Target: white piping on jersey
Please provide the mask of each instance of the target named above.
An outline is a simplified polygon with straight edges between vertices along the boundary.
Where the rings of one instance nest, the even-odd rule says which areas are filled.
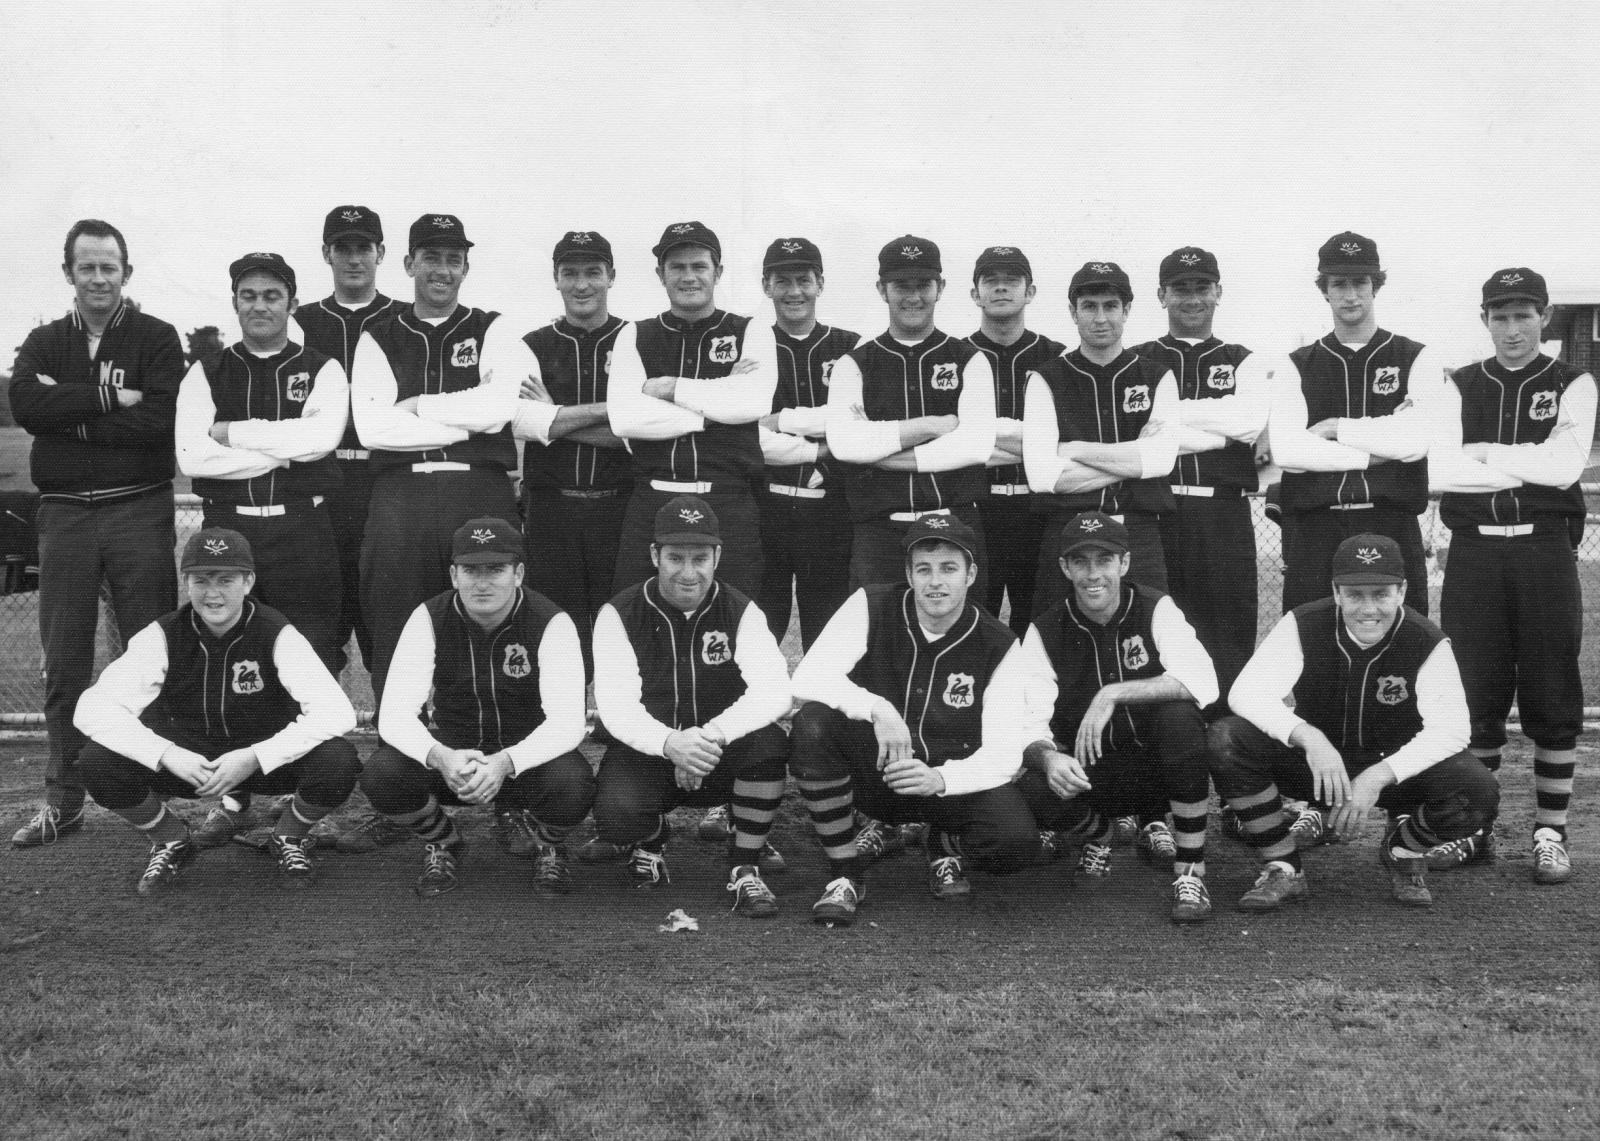
[[[1061,358],[1066,365],[1088,379],[1096,397],[1093,403],[1096,419],[1097,443],[1121,443],[1120,431],[1113,408],[1112,424],[1113,439],[1107,441],[1102,420],[1098,381],[1094,373],[1088,372],[1072,362],[1064,353]],[[1119,494],[1124,481],[1120,481],[1099,490],[1099,508],[1114,514],[1120,512]],[[1114,393],[1115,385],[1122,374],[1139,363],[1141,359],[1134,353],[1130,361],[1108,378]],[[1154,393],[1151,397],[1153,407]]]
[[[978,628],[978,615],[974,606],[963,615],[966,620],[966,628],[958,633],[954,628],[940,638],[941,646],[934,654],[927,671],[928,683],[925,690],[922,707],[917,716],[917,736],[926,763],[932,765],[934,759],[928,747],[924,734],[928,707],[932,700],[935,688],[934,678],[939,668],[939,660],[944,654],[953,650],[968,638]],[[911,687],[919,673],[919,658],[925,647],[920,625],[915,616],[912,592],[908,591],[902,598],[902,618],[910,635],[912,647],[912,662],[907,674],[906,687],[902,697],[902,708],[906,714],[910,713]]]
[[[1069,597],[1063,611],[1090,639],[1096,671],[1097,692],[1108,684],[1101,666],[1099,646],[1095,628],[1077,614],[1075,601]],[[1098,627],[1102,631],[1114,626],[1118,629],[1131,610],[1135,593],[1129,588],[1112,623],[1105,627]],[[1143,746],[1144,742],[1140,736],[1129,706],[1122,704],[1118,709],[1126,722],[1134,744]],[[1118,648],[1116,637],[1113,633],[1111,650],[1116,666],[1118,683],[1124,681],[1122,660]],[[1154,654],[1159,651],[1152,645],[1150,652]]]

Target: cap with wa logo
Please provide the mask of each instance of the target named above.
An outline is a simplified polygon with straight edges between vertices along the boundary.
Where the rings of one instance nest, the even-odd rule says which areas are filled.
[[[1373,533],[1364,533],[1346,539],[1337,547],[1332,564],[1332,580],[1335,585],[1390,585],[1405,581],[1404,561],[1399,544],[1390,537]]]
[[[786,266],[815,268],[820,274],[824,266],[819,248],[808,239],[801,237],[777,239],[769,245],[764,255],[762,268],[764,274],[773,269]]]
[[[380,216],[365,205],[344,205],[335,207],[325,218],[322,241],[326,246],[343,237],[356,237],[369,240],[376,244],[384,242]]]
[[[929,514],[920,517],[909,524],[901,539],[902,549],[909,554],[916,546],[926,543],[943,543],[955,546],[965,551],[973,562],[977,562],[977,538],[971,527],[953,514]]]
[[[1531,301],[1541,309],[1549,306],[1549,293],[1544,277],[1528,267],[1513,267],[1496,271],[1482,286],[1482,305],[1486,308],[1493,305],[1520,300]]]
[[[1158,284],[1163,287],[1180,280],[1199,280],[1220,283],[1220,272],[1215,255],[1199,247],[1187,246],[1178,249],[1166,256],[1159,265]]]
[[[1091,261],[1084,264],[1073,276],[1069,284],[1068,294],[1070,303],[1074,304],[1080,295],[1091,291],[1096,287],[1109,289],[1122,298],[1125,304],[1131,303],[1134,295],[1129,276],[1117,263],[1106,261]]]
[[[1011,270],[1019,273],[1031,282],[1033,278],[1031,266],[1027,257],[1017,246],[989,246],[980,253],[975,263],[973,279],[975,285],[987,274],[1005,270]]]
[[[1334,276],[1370,276],[1382,272],[1376,243],[1369,238],[1353,232],[1346,231],[1333,236],[1318,249],[1318,274]]]
[[[1065,558],[1079,550],[1091,548],[1103,549],[1119,554],[1130,551],[1130,537],[1125,525],[1111,515],[1097,511],[1079,513],[1063,527],[1059,539],[1059,555]]]
[[[180,571],[220,569],[228,569],[254,572],[253,552],[247,539],[237,531],[224,528],[205,528],[192,535],[186,544],[180,562]]]
[[[612,246],[604,236],[594,231],[571,231],[564,234],[554,247],[553,262],[557,267],[564,261],[576,261],[597,260],[614,267]]]
[[[653,256],[659,261],[669,252],[678,247],[688,245],[701,246],[711,251],[716,261],[720,263],[722,252],[719,238],[710,228],[700,221],[688,221],[669,225],[665,228],[659,241],[652,249]]]
[[[232,262],[229,267],[230,284],[236,290],[240,279],[253,272],[261,272],[276,278],[284,284],[290,296],[295,296],[297,283],[295,272],[280,254],[268,252],[252,252]]]
[[[409,233],[408,250],[413,251],[427,247],[447,247],[470,248],[475,244],[466,238],[464,228],[459,218],[449,214],[424,214],[411,225]]]
[[[525,560],[521,532],[508,521],[495,517],[480,517],[468,521],[455,531],[452,538],[452,562],[457,565],[475,565],[495,563],[520,563]]]
[[[653,540],[657,545],[673,544],[721,546],[719,519],[708,503],[698,496],[683,495],[672,498],[657,511],[654,522]]]
[[[937,244],[928,239],[908,234],[888,242],[880,251],[878,276],[881,281],[938,278],[942,276],[941,252]]]

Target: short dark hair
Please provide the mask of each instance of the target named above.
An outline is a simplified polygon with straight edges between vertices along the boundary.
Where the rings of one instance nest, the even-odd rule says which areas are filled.
[[[1315,277],[1315,285],[1319,292],[1326,296],[1327,286],[1331,276],[1341,276],[1351,278],[1368,277],[1372,280],[1374,294],[1380,291],[1387,279],[1386,271],[1379,270],[1368,273],[1356,273],[1335,275],[1320,273]]]
[[[956,550],[962,555],[965,565],[970,568],[975,565],[976,561],[972,555],[958,543],[941,538],[930,538],[915,543],[905,553],[905,570],[910,570],[914,553],[918,550],[937,547],[949,547]]]
[[[67,233],[64,245],[64,266],[70,268],[73,260],[75,242],[80,236],[101,237],[110,237],[115,240],[119,249],[124,270],[129,267],[128,247],[124,236],[117,228],[102,220],[96,219],[83,219],[76,222]]]
[[[1124,307],[1129,306],[1134,298],[1131,290],[1126,289],[1115,283],[1107,281],[1086,283],[1075,290],[1069,290],[1069,306],[1075,311],[1079,299],[1087,295],[1105,293],[1115,294],[1121,301]]]

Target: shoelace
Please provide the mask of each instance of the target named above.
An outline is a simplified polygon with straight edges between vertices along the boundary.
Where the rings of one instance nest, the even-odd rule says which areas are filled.
[[[848,878],[841,877],[827,883],[824,894],[819,903],[824,903],[854,906],[858,901],[857,891]]]
[[[1260,888],[1268,883],[1277,876],[1281,876],[1285,878],[1290,878],[1289,873],[1283,872],[1281,868],[1277,868],[1268,866],[1260,873],[1254,884],[1254,888]]]
[[[1090,843],[1084,846],[1079,862],[1079,868],[1086,874],[1100,876],[1108,874],[1110,870],[1112,851],[1110,846]]]
[[[1534,839],[1533,852],[1535,863],[1541,866],[1560,866],[1565,856],[1564,846],[1559,839],[1544,837]]]
[[[658,881],[661,877],[661,870],[665,862],[663,856],[643,849],[636,849],[631,864],[633,871],[640,875],[647,875],[653,880]]]
[[[959,858],[946,856],[935,859],[931,864],[931,869],[934,879],[942,885],[948,885],[957,882],[961,875],[961,864]]]
[[[52,843],[58,837],[58,827],[61,817],[59,809],[54,806],[47,805],[42,807],[30,821],[28,826],[38,830],[43,843]]]
[[[446,845],[430,843],[425,845],[425,865],[424,874],[428,876],[445,876],[452,875],[454,870],[454,859]]]
[[[859,854],[874,856],[882,854],[886,848],[886,838],[880,825],[876,822],[871,822],[858,830],[855,840],[857,850]]]
[[[312,864],[306,852],[300,843],[288,840],[279,840],[278,860],[282,869],[289,872],[307,872],[312,870]]]
[[[164,844],[152,851],[144,874],[141,878],[146,881],[162,878],[176,870],[178,866],[178,855],[182,847],[182,841],[175,841]]]
[[[1290,828],[1290,833],[1299,836],[1304,835],[1313,839],[1319,837],[1323,830],[1323,822],[1322,815],[1318,810],[1311,808],[1300,809],[1294,824]]]
[[[759,876],[754,873],[747,872],[733,880],[727,887],[733,893],[735,902],[734,907],[737,908],[739,902],[746,898],[761,900],[776,899],[775,895]]]
[[[1169,857],[1176,855],[1176,844],[1167,825],[1157,822],[1146,826],[1145,831],[1147,842],[1151,851],[1158,855]]]
[[[1186,874],[1177,877],[1173,884],[1177,900],[1181,903],[1201,904],[1208,901],[1208,895],[1202,879],[1197,876]]]
[[[721,825],[726,823],[728,812],[726,805],[715,805],[705,813],[702,823],[709,825]]]

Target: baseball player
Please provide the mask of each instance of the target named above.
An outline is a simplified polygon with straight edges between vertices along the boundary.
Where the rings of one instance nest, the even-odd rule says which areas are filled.
[[[283,889],[303,889],[315,880],[308,835],[313,824],[342,805],[354,788],[360,765],[354,746],[342,736],[356,725],[351,704],[308,641],[279,612],[249,597],[255,578],[251,545],[239,531],[207,526],[190,537],[179,562],[188,603],[139,631],[78,703],[74,722],[90,740],[81,756],[85,782],[94,800],[146,835],[152,846],[137,888],[140,895],[155,895],[172,886],[198,852],[183,819],[165,806],[165,798],[195,799],[238,791],[293,795],[274,827],[269,843]]]
[[[1101,511],[1074,516],[1059,535],[1059,568],[1072,588],[1064,600],[1032,622],[1017,656],[1030,706],[1023,774],[1018,783],[1051,846],[1081,844],[1078,872],[1092,880],[1110,875],[1114,819],[1159,797],[1169,801],[1174,828],[1157,818],[1144,826],[1141,851],[1173,860],[1172,921],[1185,925],[1209,919],[1212,909],[1204,878],[1209,782],[1205,723],[1200,710],[1217,700],[1214,666],[1180,608],[1164,593],[1125,580],[1131,565],[1128,527]]]
[[[39,556],[39,621],[45,673],[45,718],[49,741],[45,804],[11,839],[19,849],[45,845],[82,827],[84,791],[77,760],[86,740],[73,724],[73,710],[92,676],[101,580],[108,582],[119,628],[127,634],[141,629],[178,604],[172,560],[175,538],[172,492],[174,408],[185,357],[175,328],[123,302],[123,288],[133,272],[123,234],[105,221],[85,218],[67,232],[62,272],[76,299],[68,315],[31,330],[18,353],[8,394],[15,421],[33,436],[30,471],[40,499],[36,520]]]
[[[853,807],[858,802],[876,819],[894,823],[927,821],[928,884],[934,899],[951,902],[971,896],[966,864],[1003,876],[1033,863],[1039,851],[1039,833],[1020,791],[1011,782],[1019,771],[1024,723],[1022,678],[1015,664],[1015,635],[968,597],[977,577],[975,534],[960,517],[929,514],[910,523],[903,536],[905,583],[873,585],[854,591],[798,666],[793,679],[795,696],[805,703],[794,717],[790,763],[830,865],[830,880],[812,910],[814,921],[849,925],[865,897],[864,862],[856,847]]]
[[[1143,357],[1123,346],[1123,333],[1134,295],[1128,275],[1114,262],[1088,262],[1070,279],[1069,300],[1080,337],[1080,347],[1043,364],[1029,379],[1024,414],[1023,459],[1036,510],[1046,516],[1045,534],[1057,534],[1077,514],[1095,509],[1119,518],[1130,534],[1131,580],[1164,592],[1167,586],[1166,558],[1161,539],[1160,519],[1174,508],[1169,479],[1179,444],[1178,388],[1168,364]],[[1040,615],[1066,597],[1067,584],[1059,572],[1052,543],[1039,549],[1033,612]]]
[[[1578,655],[1582,624],[1582,604],[1573,547],[1587,510],[1579,482],[1595,431],[1596,385],[1592,373],[1543,355],[1540,342],[1551,315],[1545,279],[1527,267],[1498,270],[1482,286],[1482,317],[1494,347],[1494,356],[1455,371],[1440,400],[1439,435],[1429,453],[1431,486],[1444,492],[1440,515],[1452,533],[1441,601],[1441,624],[1456,648],[1471,716],[1471,750],[1493,773],[1499,769],[1506,717],[1515,698],[1524,732],[1533,740],[1536,802],[1532,873],[1536,883],[1555,884],[1571,878],[1566,827],[1584,702]],[[1438,869],[1494,858],[1492,819],[1481,831],[1430,851],[1429,866]]]
[[[988,357],[995,381],[997,438],[988,464],[988,492],[978,503],[990,555],[985,604],[992,614],[1000,615],[1002,598],[1010,594],[1009,626],[1020,639],[1028,627],[1040,546],[1043,541],[1044,516],[1031,509],[1030,490],[1022,464],[1022,425],[1028,375],[1045,362],[1066,353],[1066,346],[1025,328],[1025,312],[1037,292],[1027,255],[1016,247],[993,246],[980,253],[974,269],[972,299],[981,312],[980,329],[967,339]]]
[[[588,813],[596,794],[593,772],[576,748],[584,736],[584,678],[573,666],[580,660],[577,630],[571,618],[540,594],[524,588],[525,560],[521,533],[503,519],[482,516],[464,523],[452,537],[451,589],[416,607],[402,632],[378,715],[379,744],[360,777],[364,793],[379,812],[424,842],[424,869],[413,890],[426,899],[457,887],[456,865],[466,845],[444,805],[494,805],[493,829],[502,846],[514,856],[532,860],[532,885],[541,894],[566,894],[574,887],[563,842]]]
[[[598,843],[628,847],[629,878],[636,888],[651,888],[669,881],[664,851],[669,832],[664,813],[681,805],[709,806],[732,802],[733,834],[727,857],[734,912],[757,919],[777,913],[777,899],[762,879],[759,860],[783,794],[788,741],[775,722],[791,709],[788,668],[759,607],[716,576],[725,542],[714,507],[699,496],[677,496],[656,511],[650,548],[655,575],[621,592],[601,609],[594,628],[595,695],[598,712],[616,743],[608,747],[599,769],[594,815]]]
[[[1380,847],[1380,862],[1390,870],[1394,899],[1407,906],[1431,906],[1432,897],[1426,883],[1426,853],[1441,844],[1471,835],[1494,817],[1499,792],[1492,774],[1466,749],[1470,729],[1467,705],[1451,644],[1435,624],[1405,605],[1407,565],[1397,541],[1373,533],[1353,536],[1338,545],[1332,561],[1332,596],[1304,604],[1282,617],[1241,673],[1228,699],[1235,715],[1216,720],[1209,731],[1213,778],[1219,795],[1235,812],[1248,842],[1265,862],[1258,879],[1237,904],[1242,911],[1267,911],[1309,898],[1310,888],[1279,792],[1322,806],[1331,814],[1330,826],[1345,840],[1356,838],[1375,804],[1391,817]]]
[[[376,272],[386,253],[380,215],[363,205],[341,205],[328,212],[322,231],[322,257],[332,270],[333,293],[322,300],[299,305],[292,318],[301,332],[289,334],[296,341],[337,361],[349,378],[358,341],[366,328],[405,304],[381,294],[376,287]],[[341,669],[352,632],[369,670],[374,651],[360,601],[360,558],[373,482],[370,452],[361,445],[353,419],[349,418],[334,455],[341,482],[325,495],[339,554],[341,596],[336,641]]]
[[[763,563],[753,485],[762,475],[762,455],[757,422],[772,411],[777,378],[771,328],[716,308],[715,289],[723,271],[720,240],[710,228],[697,221],[669,225],[652,251],[657,261],[656,273],[668,296],[669,311],[624,328],[616,337],[607,408],[611,431],[630,442],[636,483],[624,519],[613,588],[618,593],[652,574],[648,555],[652,521],[665,502],[684,493],[701,497],[715,509],[724,532],[724,560],[719,566],[719,578],[751,599],[759,594]]]
[[[831,451],[840,462],[861,466],[849,470],[846,487],[854,526],[849,587],[899,582],[905,573],[902,539],[911,523],[928,514],[961,519],[972,531],[979,577],[974,600],[985,598],[984,567],[987,561],[977,506],[987,479],[984,466],[993,453],[996,433],[993,376],[987,357],[966,340],[952,337],[935,328],[935,310],[945,286],[939,247],[927,239],[907,234],[886,244],[879,253],[878,292],[888,308],[889,329],[872,341],[859,345],[836,365],[826,406],[826,439]]]
[[[351,383],[352,413],[362,445],[371,451],[374,479],[361,561],[361,596],[373,642],[372,683],[379,701],[396,642],[415,607],[448,587],[453,534],[463,522],[484,515],[515,521],[516,503],[508,475],[517,465],[516,449],[510,428],[523,380],[534,374],[535,361],[514,322],[499,322],[497,313],[460,305],[459,292],[469,270],[470,243],[457,216],[427,213],[411,224],[405,267],[414,284],[414,304],[373,321],[360,336]]]
[[[1319,248],[1316,284],[1333,314],[1334,329],[1318,341],[1291,352],[1284,377],[1275,385],[1268,425],[1272,461],[1283,469],[1284,613],[1326,594],[1333,551],[1350,534],[1372,532],[1388,535],[1399,543],[1406,561],[1407,606],[1425,616],[1428,612],[1427,577],[1418,517],[1427,505],[1428,479],[1426,461],[1432,413],[1428,404],[1439,392],[1442,367],[1420,343],[1378,328],[1374,297],[1386,281],[1375,242],[1358,234],[1342,231]]]
[[[1167,576],[1172,598],[1191,623],[1215,667],[1221,695],[1225,695],[1256,646],[1257,606],[1256,545],[1248,495],[1259,487],[1253,450],[1265,427],[1270,405],[1272,370],[1245,346],[1224,342],[1213,334],[1214,315],[1223,295],[1217,258],[1209,251],[1188,245],[1172,252],[1159,263],[1157,298],[1167,314],[1169,334],[1136,347],[1134,351],[1169,367],[1178,385],[1180,416],[1178,459],[1170,477],[1175,507],[1161,517],[1163,549],[1182,554],[1167,561]],[[1208,715],[1226,713],[1220,700]]]

